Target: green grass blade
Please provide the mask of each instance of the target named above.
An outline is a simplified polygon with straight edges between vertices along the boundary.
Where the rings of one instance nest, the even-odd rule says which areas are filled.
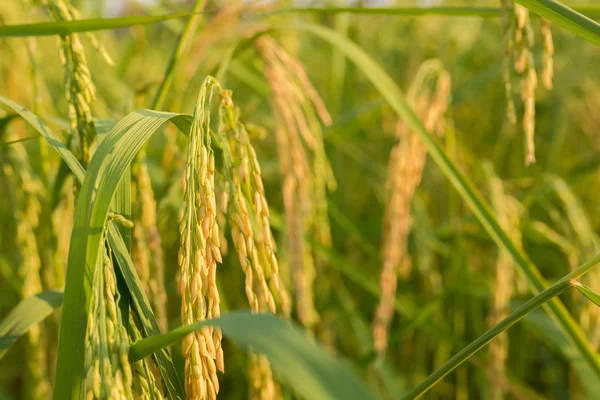
[[[124,217],[129,220],[131,220],[132,211],[131,210],[131,168],[128,168],[121,181],[115,194],[111,208],[112,211]],[[116,121],[110,120],[94,120],[97,135],[96,138],[99,145],[105,137],[116,124]],[[117,227],[126,245],[128,251],[130,250],[131,240],[131,229],[121,224],[117,224]],[[124,318],[124,322],[129,320]]]
[[[131,184],[132,186],[131,175],[131,167],[128,167],[118,186],[111,205],[111,210],[115,213],[122,216],[127,220],[131,220],[132,213]],[[132,301],[131,294],[125,281],[122,272],[117,263],[113,263],[119,296],[118,303],[120,310],[122,320],[125,330],[129,330],[130,313]],[[126,251],[131,251],[131,246],[132,228],[120,224],[115,224],[119,234],[123,239]],[[114,126],[117,122],[103,120],[100,125],[100,129],[96,128],[97,135],[96,137],[99,144]],[[113,235],[118,234],[114,231]]]
[[[116,124],[117,123],[115,120],[109,119],[96,119],[96,118],[93,120],[97,135],[96,137],[99,143],[105,137]]]
[[[167,65],[167,67],[159,88],[153,100],[151,107],[153,109],[161,109],[174,77],[175,67],[189,47],[193,34],[197,28],[200,21],[200,14],[206,3],[206,0],[197,0],[191,13],[194,14],[190,17],[177,41]]]
[[[523,324],[526,328],[531,330],[533,334],[538,335],[545,343],[548,347],[565,358],[575,373],[579,381],[584,392],[584,398],[593,399],[600,393],[600,380],[598,377],[568,340],[565,338],[563,333],[554,325],[552,320],[541,311],[536,311],[531,313],[523,320]]]
[[[598,306],[600,306],[600,294],[589,287],[579,282],[575,281],[573,284],[577,290],[583,294],[587,298]]]
[[[278,376],[304,398],[313,400],[338,399],[372,399],[370,392],[345,364],[334,358],[318,346],[300,329],[272,315],[266,314],[253,315],[243,310],[222,315],[220,318],[203,321],[175,329],[166,334],[142,339],[130,347],[130,357],[132,361],[141,359],[162,348],[179,342],[190,333],[207,326],[218,326],[228,338],[238,345],[266,355]]]
[[[183,115],[142,110],[132,113],[116,124],[97,149],[90,163],[82,185],[76,207],[69,252],[63,309],[59,339],[56,377],[54,389],[54,398],[67,399],[79,399],[83,385],[84,342],[91,287],[91,281],[102,242],[102,236],[110,207],[119,184],[135,155],[149,138],[153,134],[165,123],[170,120],[185,119]]]
[[[0,361],[6,353],[17,339],[28,331],[30,327],[40,322],[50,315],[61,305],[63,296],[62,291],[56,290],[46,290],[23,300],[7,315],[0,321]]]
[[[109,229],[109,241],[132,298],[134,309],[141,320],[145,335],[155,335],[160,333],[158,326],[150,305],[143,291],[125,242],[116,228],[110,224]],[[10,100],[0,96],[0,101],[10,107],[17,112],[39,132],[56,150],[74,174],[77,180],[82,184],[85,171],[75,157],[53,132],[50,128],[43,123],[35,114],[25,108]],[[175,399],[185,397],[183,387],[177,376],[175,367],[167,351],[155,354],[156,361],[170,397]],[[171,120],[185,135],[189,131],[191,117],[182,114],[180,118]],[[103,135],[112,129],[115,124],[107,120],[100,120],[97,126],[103,140]]]
[[[562,203],[564,211],[573,230],[574,236],[572,245],[576,248],[579,248],[584,259],[594,254],[600,243],[598,237],[593,228],[593,225],[589,216],[582,203],[566,181],[555,175],[548,175],[545,179]]]
[[[600,24],[580,13],[555,0],[514,0],[518,3],[555,24],[596,45],[600,45]]]
[[[548,286],[537,268],[519,248],[514,244],[503,230],[494,216],[489,206],[470,181],[449,158],[425,128],[420,120],[408,104],[402,92],[395,83],[379,65],[356,44],[328,28],[312,25],[297,25],[298,29],[306,31],[328,42],[344,53],[374,85],[411,130],[415,131],[426,146],[431,157],[469,206],[479,221],[498,246],[510,254],[516,266],[525,277],[530,287],[534,293],[541,293]],[[552,299],[548,304],[552,315],[555,320],[578,349],[598,375],[600,375],[600,361],[596,353],[583,333],[566,308],[559,299]]]
[[[37,36],[66,35],[75,33],[115,29],[148,24],[175,19],[189,17],[193,13],[177,13],[173,14],[154,16],[137,16],[113,18],[107,18],[87,19],[68,21],[52,22],[12,25],[4,25],[0,26],[0,37],[24,37]]]
[[[78,181],[82,182],[84,177],[85,171],[77,159],[65,145],[60,140],[52,130],[38,117],[28,109],[3,96],[0,96],[0,102],[11,108],[16,112],[24,119],[50,143],[69,167]]]
[[[464,348],[411,390],[403,396],[402,400],[414,399],[420,397],[438,382],[482,348],[497,336],[508,329],[536,309],[573,286],[574,284],[573,280],[587,272],[600,262],[600,253],[593,258],[583,264],[566,276],[515,310],[507,317],[468,345]]]

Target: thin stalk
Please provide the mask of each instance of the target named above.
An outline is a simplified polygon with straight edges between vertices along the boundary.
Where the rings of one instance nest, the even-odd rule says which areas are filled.
[[[334,117],[339,116],[344,101],[344,97],[343,93],[346,74],[346,57],[334,48],[332,54],[329,93],[330,91],[330,111]],[[335,28],[337,32],[344,36],[348,36],[351,24],[351,16],[347,14],[343,14],[335,16]]]
[[[199,23],[201,17],[200,13],[206,4],[206,0],[197,0],[192,11],[192,14],[189,19],[177,41],[177,43],[169,60],[163,79],[150,108],[156,110],[162,107],[167,93],[171,85],[173,78],[176,64],[179,62],[183,55],[187,50],[193,33],[196,29]]]
[[[442,379],[486,345],[497,336],[515,324],[530,313],[548,301],[574,286],[574,281],[592,269],[596,264],[600,262],[600,253],[580,266],[548,288],[540,293],[517,309],[507,317],[464,348],[458,353],[447,361],[439,368],[402,397],[402,400],[416,399],[421,396]]]

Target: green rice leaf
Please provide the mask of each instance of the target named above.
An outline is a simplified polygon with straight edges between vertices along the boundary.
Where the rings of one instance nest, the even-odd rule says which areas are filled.
[[[63,294],[61,290],[46,290],[26,299],[22,300],[9,314],[4,317],[0,323],[0,361],[6,353],[18,338],[29,330],[30,327],[37,324],[53,313],[62,304]]]
[[[585,398],[593,399],[600,391],[600,379],[589,366],[574,346],[567,340],[562,332],[558,329],[550,318],[541,311],[536,311],[529,314],[523,321],[524,326],[540,336],[543,341],[553,350],[565,358],[573,369],[585,394]]]
[[[137,16],[113,18],[108,18],[86,19],[69,21],[49,22],[27,24],[11,25],[0,25],[0,37],[22,37],[37,36],[66,35],[75,33],[114,29],[129,27],[139,25],[144,25],[174,19],[189,17],[193,13],[178,13],[173,14],[154,16]]]
[[[112,249],[118,261],[119,266],[132,298],[133,307],[143,325],[144,333],[148,335],[160,334],[160,332],[150,305],[142,288],[126,245],[117,228],[111,223],[109,227],[109,241]],[[29,110],[6,98],[0,96],[0,101],[17,112],[28,122],[52,145],[75,176],[79,182],[83,182],[85,171],[76,158],[45,123]],[[175,367],[168,353],[164,351],[156,354],[155,359],[164,382],[168,390],[170,398],[185,398],[183,387],[177,375]],[[101,140],[115,125],[114,121],[100,120],[98,126]],[[181,115],[181,119],[172,120],[186,135],[189,130],[190,124],[190,116]]]
[[[64,399],[80,399],[83,385],[84,342],[92,281],[97,258],[100,253],[103,232],[107,221],[107,216],[118,186],[135,155],[144,144],[165,122],[172,120],[185,119],[184,115],[141,110],[130,114],[115,125],[99,146],[91,160],[80,191],[75,211],[74,223],[70,245],[65,290],[65,295],[59,340],[54,397]]]
[[[600,294],[589,287],[579,282],[575,281],[573,284],[577,290],[583,294],[587,298],[598,306],[600,306]]]
[[[279,378],[285,382],[304,398],[313,400],[338,399],[373,399],[370,392],[344,363],[336,359],[314,343],[307,335],[298,328],[270,314],[262,314],[254,315],[244,310],[223,314],[220,318],[199,322],[175,329],[164,335],[149,337],[136,342],[130,349],[130,357],[132,361],[139,360],[165,347],[179,342],[190,333],[207,326],[218,326],[228,338],[238,345],[266,355]]]
[[[51,129],[38,117],[28,109],[5,97],[0,96],[0,103],[2,103],[14,110],[48,141],[54,148],[69,167],[78,181],[82,182],[84,177],[85,171],[84,169],[76,158],[71,152],[61,141]]]
[[[600,45],[600,24],[580,13],[555,0],[514,0],[518,3],[555,24],[596,45]]]

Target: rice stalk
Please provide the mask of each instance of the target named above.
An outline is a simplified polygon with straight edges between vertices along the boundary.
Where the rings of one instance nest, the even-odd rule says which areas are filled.
[[[287,230],[288,252],[293,273],[296,303],[296,312],[301,323],[312,330],[320,319],[314,304],[314,283],[316,276],[316,269],[326,262],[318,256],[313,255],[312,247],[303,239],[309,234],[317,243],[326,247],[331,247],[331,236],[328,215],[326,193],[327,189],[334,189],[336,184],[325,151],[320,123],[331,124],[331,118],[322,100],[313,86],[300,62],[292,57],[270,37],[266,35],[257,40],[256,45],[264,61],[264,72],[273,94],[272,108],[276,119],[276,134],[283,184],[283,193]]]
[[[239,28],[242,22],[242,13],[246,8],[255,6],[255,4],[244,4],[244,2],[232,1],[223,4],[215,15],[208,19],[202,29],[202,34],[194,41],[190,45],[190,49],[188,58],[182,74],[182,81],[186,82],[193,78],[198,73],[200,68],[206,71],[217,67],[223,60],[222,51],[228,44],[239,40]],[[222,79],[218,74],[216,79]],[[218,57],[213,56],[218,53]]]
[[[510,65],[512,60],[513,71],[520,79],[520,89],[524,110],[522,120],[522,124],[525,135],[525,145],[526,149],[525,164],[529,165],[536,162],[535,153],[535,91],[538,85],[538,73],[536,72],[533,54],[534,40],[534,32],[530,19],[529,10],[525,7],[507,0],[501,0],[504,38],[504,61],[503,76],[507,101],[507,117],[512,124],[517,122],[514,103],[512,96],[512,73]],[[543,56],[541,78],[542,83],[546,89],[552,89],[553,73],[553,58],[554,50],[552,36],[550,28],[550,22],[542,18],[540,24],[541,33],[543,42]]]
[[[234,104],[229,90],[220,90],[221,99],[219,132],[226,147],[226,180],[230,183],[231,199],[231,214],[230,221],[232,238],[245,278],[245,292],[252,311],[256,313],[268,310],[277,313],[276,299],[280,302],[282,313],[289,318],[291,312],[288,294],[281,280],[278,261],[275,255],[276,246],[271,230],[269,218],[270,214],[262,179],[262,173],[255,150],[251,143],[247,128],[239,120],[239,110]],[[250,398],[266,400],[282,398],[271,371],[269,362],[264,356],[251,353],[249,369],[250,387]],[[223,192],[222,208],[228,204],[226,192]]]
[[[397,142],[392,149],[388,163],[386,188],[388,195],[385,209],[382,254],[383,263],[380,281],[380,301],[377,307],[373,324],[374,346],[379,357],[383,356],[387,348],[389,330],[394,311],[393,305],[396,294],[398,276],[403,279],[408,279],[411,269],[408,251],[408,239],[411,224],[410,213],[413,195],[420,182],[426,159],[426,147],[415,133],[407,129],[402,120],[399,120],[396,127]],[[409,90],[408,97],[416,112],[425,123],[426,129],[430,132],[443,133],[443,118],[450,94],[450,76],[434,59],[424,63]],[[428,89],[428,74],[435,84],[435,89]]]
[[[509,121],[513,125],[517,123],[517,119],[514,101],[512,91],[512,82],[511,57],[513,44],[513,40],[512,36],[514,28],[512,24],[511,11],[512,2],[509,0],[501,0],[502,18],[502,26],[504,47],[503,68],[503,77],[506,100],[506,115]]]
[[[84,48],[78,34],[63,35],[59,40],[59,46],[61,61],[65,70],[65,96],[68,103],[68,113],[71,130],[74,136],[76,153],[84,166],[91,160],[91,147],[96,135],[95,127],[93,123],[91,106],[96,99],[96,88],[92,80]],[[59,0],[42,0],[42,4],[46,6],[56,21],[69,21],[80,19],[80,13],[69,1]],[[92,33],[86,35],[94,47],[104,58],[110,66],[114,63]]]
[[[219,227],[216,220],[217,211],[214,184],[215,165],[209,129],[210,123],[210,107],[214,82],[210,77],[203,82],[194,112],[192,125],[189,137],[188,152],[184,178],[185,186],[184,200],[179,213],[179,224],[181,239],[178,258],[181,269],[180,287],[182,298],[182,322],[186,325],[199,321],[219,317],[220,313],[220,300],[216,282],[216,274],[217,262],[222,262],[219,239]],[[219,385],[216,370],[224,371],[223,352],[221,345],[222,333],[219,329],[207,328],[188,335],[183,343],[183,353],[185,357],[185,380],[188,399],[215,399],[219,391]]]
[[[231,92],[227,90],[220,90],[221,99],[219,133],[226,144],[226,165],[225,178],[230,184],[230,195],[223,195],[231,198],[231,212],[230,221],[232,238],[242,269],[246,275],[245,288],[248,301],[253,312],[257,312],[263,307],[259,307],[259,298],[263,299],[266,306],[271,312],[276,313],[275,295],[279,297],[284,314],[289,315],[289,303],[286,290],[281,282],[278,260],[275,255],[276,247],[269,221],[269,208],[266,198],[260,165],[246,128],[239,120],[239,111],[232,101]],[[224,197],[222,204],[230,203]],[[258,288],[258,295],[255,289],[255,284]]]
[[[195,15],[191,15],[187,23],[178,38],[171,55],[163,78],[152,103],[152,109],[162,109],[166,96],[169,91],[172,81],[175,76],[176,67],[179,61],[188,50],[192,36],[197,29],[202,17],[200,14],[203,10],[207,2],[206,0],[196,0],[192,12]]]

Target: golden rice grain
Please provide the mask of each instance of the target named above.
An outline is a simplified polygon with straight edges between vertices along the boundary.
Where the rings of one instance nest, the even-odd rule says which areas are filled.
[[[420,182],[426,159],[426,148],[416,133],[408,130],[401,119],[397,125],[396,133],[398,142],[393,148],[388,163],[388,178],[386,185],[388,196],[384,217],[384,228],[382,250],[383,263],[380,281],[381,288],[380,301],[377,308],[373,325],[374,345],[379,357],[384,355],[388,343],[388,334],[393,314],[393,306],[396,294],[398,274],[402,279],[407,279],[410,273],[410,260],[408,254],[408,238],[411,222],[410,213],[413,194]],[[436,81],[435,92],[428,92],[425,80],[416,79],[409,90],[408,97],[416,112],[424,122],[425,128],[430,132],[443,132],[443,118],[450,94],[450,76],[446,71],[438,67],[433,70]],[[418,77],[425,75],[422,71],[429,72],[430,66],[436,67],[436,61],[429,61],[423,65]]]
[[[335,188],[335,180],[326,156],[319,119],[326,124],[331,124],[331,118],[324,104],[299,61],[294,58],[275,42],[270,36],[264,35],[255,43],[265,62],[264,72],[273,93],[273,109],[277,124],[276,133],[283,183],[283,193],[286,221],[288,228],[287,239],[290,262],[293,272],[297,313],[302,324],[312,329],[318,321],[319,317],[314,305],[314,284],[317,267],[325,262],[319,256],[314,256],[310,245],[304,242],[305,235],[310,234],[315,237],[317,243],[326,247],[331,246],[331,236],[327,209],[326,190]]]
[[[202,86],[195,110],[189,138],[188,153],[184,177],[185,193],[179,216],[179,225],[181,237],[178,260],[181,270],[180,287],[182,298],[182,322],[187,325],[199,321],[219,317],[220,313],[220,300],[216,282],[216,271],[217,263],[222,261],[219,246],[219,230],[216,220],[217,209],[214,188],[214,158],[210,141],[210,134],[207,128],[210,124],[210,106],[214,81],[209,77]],[[223,354],[221,344],[222,335],[219,329],[207,328],[187,336],[183,343],[183,353],[185,357],[185,380],[188,399],[214,399],[220,390],[216,370],[224,371]]]

